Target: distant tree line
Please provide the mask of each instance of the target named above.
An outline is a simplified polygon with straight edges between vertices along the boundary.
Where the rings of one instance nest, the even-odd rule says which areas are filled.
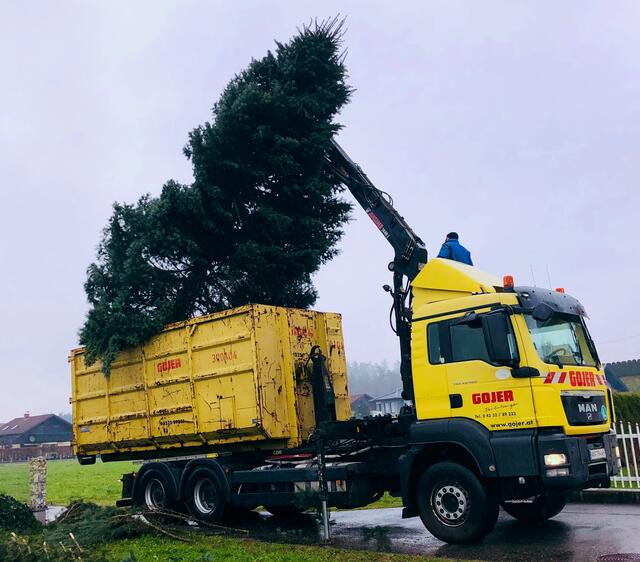
[[[391,365],[388,362],[384,361],[379,363],[373,362],[352,362],[348,363],[348,369],[349,391],[351,395],[365,393],[370,395],[376,397],[393,392],[402,386],[400,375],[399,362]]]
[[[617,421],[637,423],[640,422],[640,393],[635,393],[627,392],[623,393],[617,392],[613,393],[615,413]]]

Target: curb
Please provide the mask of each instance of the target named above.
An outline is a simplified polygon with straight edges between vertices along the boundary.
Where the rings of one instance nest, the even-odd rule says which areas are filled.
[[[640,504],[640,489],[633,490],[631,489],[587,489],[568,493],[568,502],[573,503],[586,503],[609,504]]]

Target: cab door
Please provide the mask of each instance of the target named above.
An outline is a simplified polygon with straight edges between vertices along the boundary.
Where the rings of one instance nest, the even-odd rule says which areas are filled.
[[[504,314],[495,311],[482,313],[473,312],[432,324],[428,329],[427,337],[438,341],[438,345],[432,345],[429,350],[435,355],[439,351],[439,360],[446,368],[446,376],[452,417],[461,417],[473,419],[491,430],[525,428],[533,428],[535,421],[535,417],[530,378],[512,378],[512,367],[497,364],[491,360],[487,344],[487,335],[482,316],[489,314]],[[518,357],[518,349],[516,333],[509,319],[509,344],[514,365]]]
[[[433,419],[448,419],[451,414],[446,366],[440,359],[437,348],[435,353],[429,349],[439,343],[435,340],[428,341],[426,333],[430,324],[425,321],[413,322],[412,329],[412,374],[414,389],[414,401],[418,420]]]

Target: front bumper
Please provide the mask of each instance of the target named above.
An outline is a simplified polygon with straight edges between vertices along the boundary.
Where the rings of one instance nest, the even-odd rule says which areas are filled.
[[[538,436],[539,467],[542,481],[545,486],[572,487],[576,488],[599,487],[608,487],[610,477],[619,473],[619,466],[616,454],[616,433],[610,433],[586,437],[580,437],[568,436],[560,433]],[[566,455],[566,464],[551,467],[545,466],[545,456],[554,453],[558,453]],[[592,458],[592,452],[603,448],[605,452],[605,458]]]

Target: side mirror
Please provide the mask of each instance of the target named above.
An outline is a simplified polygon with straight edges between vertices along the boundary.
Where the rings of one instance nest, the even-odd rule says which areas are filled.
[[[491,361],[500,365],[513,366],[515,362],[514,358],[509,342],[510,327],[508,318],[506,314],[502,312],[496,312],[482,316],[482,322],[485,341]]]

